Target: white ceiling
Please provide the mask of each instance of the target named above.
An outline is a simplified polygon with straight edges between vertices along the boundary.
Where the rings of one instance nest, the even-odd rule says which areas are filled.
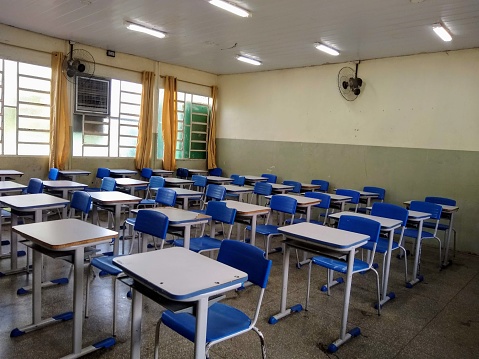
[[[133,54],[163,62],[205,71],[215,74],[227,74],[290,68],[423,53],[479,47],[479,0],[230,0],[252,12],[252,17],[241,18],[211,5],[204,0],[1,0],[0,23],[10,25],[55,37],[125,53]],[[128,30],[124,25],[125,20],[147,25],[166,32],[168,36],[162,40]],[[454,40],[446,44],[433,33],[431,25],[441,21],[449,28]],[[322,53],[314,48],[313,44],[320,41],[332,46],[342,53],[336,57]],[[234,58],[238,53],[257,58],[264,62],[260,67],[241,63]]]

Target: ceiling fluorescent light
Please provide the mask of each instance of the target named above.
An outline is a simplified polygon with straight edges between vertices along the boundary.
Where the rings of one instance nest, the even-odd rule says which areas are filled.
[[[258,66],[262,64],[260,61],[247,57],[241,55],[237,55],[239,56],[236,56],[236,59],[243,62]]]
[[[150,28],[141,25],[130,23],[131,22],[126,22],[125,24],[128,29],[131,30],[144,33],[153,36],[160,38],[163,38],[167,35],[163,32]]]
[[[209,3],[222,9],[242,17],[247,17],[251,16],[251,13],[233,4],[226,1],[220,0],[209,0]]]
[[[340,53],[336,50],[321,43],[315,43],[315,47],[319,50],[334,56],[338,56]]]
[[[433,25],[433,29],[434,31],[442,40],[447,42],[452,40],[452,38],[448,31],[446,29],[442,24],[438,23]]]

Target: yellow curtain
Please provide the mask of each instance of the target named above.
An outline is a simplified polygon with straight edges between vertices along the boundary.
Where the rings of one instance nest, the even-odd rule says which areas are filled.
[[[70,118],[69,105],[67,93],[67,81],[62,72],[62,67],[64,56],[62,52],[54,52],[52,55],[51,65],[52,69],[51,92],[50,131],[50,149],[49,164],[50,168],[55,167],[59,169],[66,169],[70,154]]]
[[[154,88],[155,90],[155,74],[152,72],[144,71],[142,74],[142,90],[140,114],[135,161],[135,165],[136,169],[140,170],[145,167],[150,167],[153,132],[152,128],[153,120]]]
[[[216,110],[217,104],[218,86],[212,86],[211,90],[212,102],[212,106],[210,118],[208,137],[207,150],[207,163],[208,169],[216,168]]]
[[[170,76],[166,76],[164,82],[164,98],[162,116],[162,132],[164,145],[163,168],[167,170],[176,170],[176,153],[177,131],[177,105],[176,101],[177,93],[177,79]]]

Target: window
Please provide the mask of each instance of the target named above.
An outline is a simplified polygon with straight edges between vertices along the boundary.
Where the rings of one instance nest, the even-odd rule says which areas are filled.
[[[212,99],[208,97],[181,92],[177,92],[177,104],[178,128],[177,140],[176,159],[206,159],[208,130],[210,109],[212,103]],[[158,158],[163,158],[163,141],[162,136],[158,136],[158,147],[157,154]],[[159,117],[161,118],[162,108],[163,90],[160,90],[160,102]],[[160,118],[158,132],[161,135],[161,119]]]
[[[47,67],[7,60],[0,59],[0,153],[6,155],[49,155],[50,120],[50,103],[51,69]]]
[[[110,109],[110,116],[100,116],[92,114],[75,114],[73,124],[73,156],[96,157],[134,157],[136,153],[136,149],[141,100],[142,84],[112,79],[111,84]]]

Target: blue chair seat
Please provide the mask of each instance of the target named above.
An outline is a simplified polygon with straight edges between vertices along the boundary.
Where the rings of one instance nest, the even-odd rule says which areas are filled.
[[[447,224],[439,223],[438,226],[438,230],[442,231],[446,231],[449,230],[449,225]],[[424,222],[423,224],[423,228],[430,228],[434,229],[435,227],[435,223],[429,222]]]
[[[418,233],[419,233],[418,229],[412,228],[406,228],[404,231],[404,235],[405,237],[416,238],[418,237]],[[433,233],[428,232],[426,231],[422,231],[421,238],[435,238]],[[395,234],[399,234],[400,236],[400,230],[395,230]]]
[[[332,258],[320,256],[317,256],[310,258],[313,263],[332,270],[342,273],[347,273],[347,263],[348,262]],[[355,272],[364,271],[369,269],[368,263],[356,258],[354,260],[353,271]]]
[[[138,205],[139,206],[155,206],[156,204],[156,203],[155,199],[142,199]]]
[[[195,252],[199,252],[207,250],[219,249],[221,245],[222,241],[218,239],[212,238],[208,236],[202,236],[204,237],[192,238],[190,240],[190,247],[189,249]],[[184,246],[184,239],[175,239],[173,242],[175,246],[182,247]]]
[[[251,323],[250,318],[241,311],[233,307],[220,303],[215,303],[208,310],[206,341],[208,343],[248,329]],[[189,340],[194,342],[195,338],[195,333],[196,321],[195,317],[187,313],[180,313],[176,314],[170,311],[165,311],[162,315],[161,319],[164,324]]]
[[[256,233],[267,236],[273,234],[280,234],[280,232],[278,232],[278,226],[269,224],[264,224],[266,225],[257,225],[256,228]],[[247,226],[246,229],[246,230],[251,231],[251,226]]]
[[[101,257],[96,257],[91,260],[91,264],[107,274],[116,276],[123,272],[120,268],[113,264],[113,259],[119,256],[103,256]]]
[[[381,253],[386,253],[388,249],[389,239],[383,238],[379,238],[378,241],[376,248],[376,252]],[[366,244],[361,247],[361,248],[372,251],[373,249],[373,243],[369,242],[366,243]],[[392,250],[399,248],[399,244],[397,242],[393,241],[392,246]]]

